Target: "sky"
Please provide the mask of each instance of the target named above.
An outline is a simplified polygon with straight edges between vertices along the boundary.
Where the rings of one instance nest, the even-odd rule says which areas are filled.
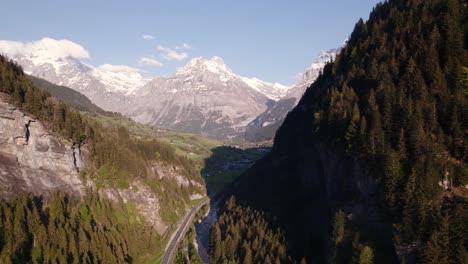
[[[270,82],[277,82],[288,85],[296,82],[300,74],[309,66],[320,51],[339,47],[350,34],[359,18],[367,19],[373,7],[379,0],[244,0],[228,0],[134,1],[78,0],[73,1],[53,0],[17,0],[0,0],[2,8],[2,21],[9,21],[0,30],[0,40],[27,42],[37,41],[45,37],[57,40],[66,40],[80,46],[87,54],[80,53],[83,60],[92,65],[122,65],[141,70],[146,77],[168,76],[184,65],[192,58],[220,56],[232,70],[241,76],[254,77]]]

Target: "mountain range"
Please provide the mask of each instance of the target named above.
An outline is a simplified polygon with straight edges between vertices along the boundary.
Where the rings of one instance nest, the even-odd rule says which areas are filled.
[[[220,57],[206,58],[194,58],[170,76],[147,79],[137,70],[126,66],[117,67],[108,65],[93,66],[79,59],[68,57],[54,57],[42,52],[38,54],[10,54],[13,60],[19,63],[27,74],[44,79],[54,84],[69,87],[86,96],[95,104],[106,111],[119,112],[141,123],[164,128],[188,132],[211,137],[230,142],[270,140],[288,112],[296,105],[298,100],[308,86],[316,79],[325,63],[333,58],[339,50],[335,49],[321,53],[304,73],[302,78],[297,84],[290,86],[263,81],[257,78],[250,78],[241,76],[232,71]]]

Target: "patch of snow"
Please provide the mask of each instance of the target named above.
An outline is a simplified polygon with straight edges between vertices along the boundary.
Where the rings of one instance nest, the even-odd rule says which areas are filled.
[[[241,78],[248,86],[257,91],[263,94],[269,98],[276,101],[284,97],[292,86],[288,86],[277,83],[271,83],[263,81],[257,78],[253,78],[241,77]]]

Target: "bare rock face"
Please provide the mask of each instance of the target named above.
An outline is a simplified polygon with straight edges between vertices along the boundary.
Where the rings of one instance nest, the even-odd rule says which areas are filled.
[[[20,191],[42,195],[55,191],[62,191],[76,197],[81,197],[84,193],[84,185],[79,176],[79,168],[83,165],[78,149],[75,149],[72,145],[57,137],[49,134],[40,122],[37,122],[0,98],[0,197],[8,198],[13,196]]]
[[[253,88],[244,80],[233,72],[219,57],[215,57],[210,60],[198,58],[192,60],[175,74],[166,78],[156,78],[137,91],[132,104],[124,114],[139,122],[154,126],[167,128],[212,137],[230,142],[235,142],[242,138],[245,126],[266,109],[269,101],[268,97]]]
[[[78,199],[86,195],[86,188],[96,189],[96,185],[92,180],[85,182],[80,176],[79,170],[86,166],[86,150],[73,145],[65,140],[50,134],[41,123],[26,115],[15,107],[7,103],[4,95],[0,93],[0,198],[10,199],[16,196],[18,192],[32,193],[38,196],[47,196],[56,191],[60,191]],[[142,217],[141,221],[149,223],[161,235],[165,233],[170,224],[163,222],[159,214],[160,204],[160,199],[149,187],[136,178],[129,185],[128,189],[104,188],[99,190],[100,195],[115,202],[134,203]],[[205,193],[194,193],[189,195],[195,198],[204,197],[206,192],[202,184],[188,179],[181,173],[181,169],[176,166],[161,162],[155,162],[150,168],[150,177],[157,179],[167,178],[176,181],[178,185],[186,186],[191,185],[196,186]]]
[[[129,188],[125,189],[110,188],[98,190],[100,195],[115,202],[133,202],[146,222],[155,228],[159,235],[165,234],[170,226],[170,223],[165,223],[161,218],[159,211],[161,205],[160,198],[146,185],[140,179],[135,179],[129,184]],[[148,177],[155,179],[162,179],[164,178],[176,181],[178,186],[185,186],[192,185],[201,189],[205,193],[194,193],[190,194],[190,200],[199,199],[206,196],[205,187],[201,184],[192,180],[190,180],[181,174],[181,168],[161,162],[154,162],[150,167],[148,171],[149,173]],[[191,208],[186,207],[184,212],[177,212],[183,215]]]
[[[158,234],[162,235],[166,230],[170,226],[163,222],[159,214],[160,204],[158,197],[151,191],[149,187],[145,185],[140,181],[136,180],[131,183],[129,189],[119,189],[113,188],[103,189],[99,191],[99,194],[104,197],[115,202],[123,201],[125,203],[129,202],[133,202],[136,206],[140,214],[145,218],[140,221],[145,221],[155,228]]]

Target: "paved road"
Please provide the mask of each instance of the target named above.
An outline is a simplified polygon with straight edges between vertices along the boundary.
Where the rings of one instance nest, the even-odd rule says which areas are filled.
[[[209,202],[209,198],[205,198],[202,202],[190,210],[185,217],[185,218],[181,225],[176,230],[174,235],[169,242],[164,255],[162,259],[162,264],[173,264],[180,241],[184,238],[185,234],[193,219],[196,214],[201,208],[201,207]]]

